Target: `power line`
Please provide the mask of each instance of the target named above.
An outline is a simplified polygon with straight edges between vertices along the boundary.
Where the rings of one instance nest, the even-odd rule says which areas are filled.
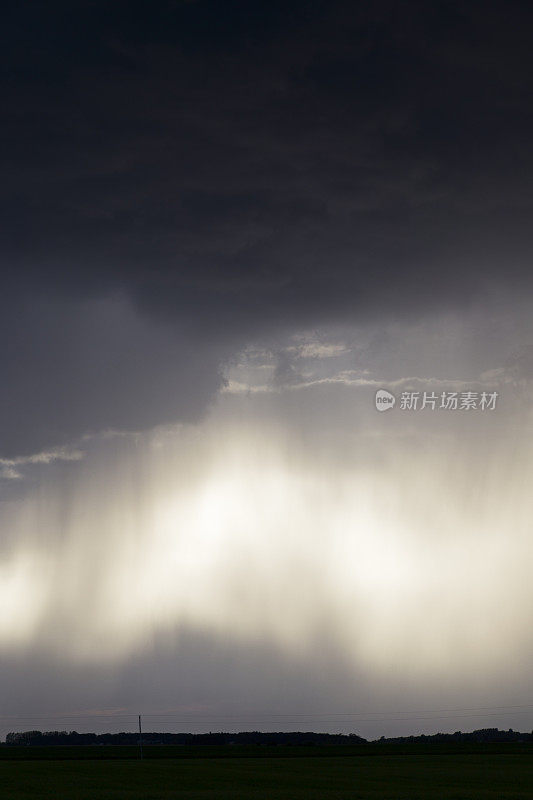
[[[352,712],[318,712],[314,713],[258,712],[199,714],[178,711],[143,713],[144,718],[150,720],[152,724],[171,724],[179,722],[197,725],[210,722],[241,722],[252,721],[256,723],[280,720],[288,721],[348,718],[359,718],[361,722],[375,722],[428,720],[477,717],[506,716],[510,714],[526,714],[533,708],[533,704],[468,707],[441,709],[392,710],[384,711],[372,710]],[[132,713],[95,713],[88,712],[84,714],[18,715],[0,715],[0,722],[36,722],[40,721],[53,722],[62,722],[78,720],[107,723],[121,720],[135,722],[139,715]]]

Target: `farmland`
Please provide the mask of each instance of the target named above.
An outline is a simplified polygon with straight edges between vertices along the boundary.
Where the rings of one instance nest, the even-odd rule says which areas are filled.
[[[79,753],[73,748],[0,748],[0,796],[14,800],[138,800],[209,800],[216,798],[223,800],[354,800],[475,800],[479,798],[530,798],[533,793],[533,749],[527,745],[501,745],[461,748],[393,748],[389,747],[321,748],[148,748],[143,761],[138,758],[133,748],[79,748]]]

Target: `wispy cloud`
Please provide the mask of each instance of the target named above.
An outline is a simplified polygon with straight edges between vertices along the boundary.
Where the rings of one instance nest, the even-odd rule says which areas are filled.
[[[316,359],[333,358],[345,355],[349,353],[350,349],[344,344],[314,342],[310,342],[303,345],[297,346],[291,346],[287,348],[288,351],[294,353],[300,358],[311,358]]]
[[[24,473],[18,468],[34,465],[47,465],[59,461],[67,461],[65,462],[79,461],[84,458],[84,451],[76,447],[59,447],[37,453],[27,456],[16,457],[12,459],[0,459],[0,478],[12,480],[22,478]]]
[[[229,380],[227,384],[221,391],[231,394],[278,393],[282,391],[294,391],[306,389],[318,386],[339,385],[349,387],[401,387],[420,386],[462,389],[475,386],[483,386],[492,387],[500,382],[495,370],[469,380],[453,380],[428,376],[409,376],[392,379],[372,377],[368,371],[344,370],[332,376],[326,377],[310,377],[309,379],[282,385],[278,384],[265,384],[253,385],[233,380]]]

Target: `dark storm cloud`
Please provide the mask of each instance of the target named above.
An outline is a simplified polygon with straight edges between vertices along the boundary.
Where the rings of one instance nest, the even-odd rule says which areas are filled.
[[[107,429],[133,431],[177,420],[189,422],[197,421],[206,404],[220,386],[222,380],[218,366],[224,355],[222,348],[214,345],[208,349],[200,342],[192,342],[174,327],[148,325],[126,304],[118,299],[69,304],[33,299],[32,303],[4,309],[0,321],[0,335],[3,349],[2,388],[0,395],[1,455],[5,458],[34,453],[68,443],[81,435]]]
[[[523,3],[262,3],[200,1],[156,3],[20,3],[12,7],[4,27],[2,248],[4,302],[43,294],[64,307],[63,334],[42,327],[38,312],[25,318],[24,344],[6,329],[2,360],[2,439],[8,453],[31,450],[99,426],[144,426],[180,417],[183,386],[199,412],[217,386],[215,340],[229,349],[267,331],[386,313],[424,313],[437,306],[462,304],[497,282],[529,288],[531,195],[529,185],[533,128],[529,85],[532,9]],[[87,357],[87,335],[75,320],[77,303],[117,294],[129,298],[139,313],[178,327],[181,357],[153,340],[137,360],[122,337],[110,344],[120,368],[111,382],[130,388],[111,390],[99,364],[107,343],[101,339]],[[14,385],[28,387],[13,373],[37,370],[43,404],[30,426]],[[198,392],[188,375],[196,373],[198,340],[207,347]],[[54,392],[62,382],[82,389],[63,394],[60,417]],[[177,364],[179,372],[162,387],[159,379]]]

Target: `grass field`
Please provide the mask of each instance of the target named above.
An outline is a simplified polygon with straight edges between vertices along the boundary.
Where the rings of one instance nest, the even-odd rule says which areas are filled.
[[[474,800],[481,798],[532,800],[533,794],[533,755],[526,753],[491,753],[331,756],[274,757],[188,758],[149,758],[142,760],[111,758],[82,759],[68,758],[55,760],[43,759],[1,758],[0,763],[0,797],[12,800],[140,800],[162,800],[168,798],[207,800],[218,798],[225,800],[350,800],[366,798],[374,800]]]

